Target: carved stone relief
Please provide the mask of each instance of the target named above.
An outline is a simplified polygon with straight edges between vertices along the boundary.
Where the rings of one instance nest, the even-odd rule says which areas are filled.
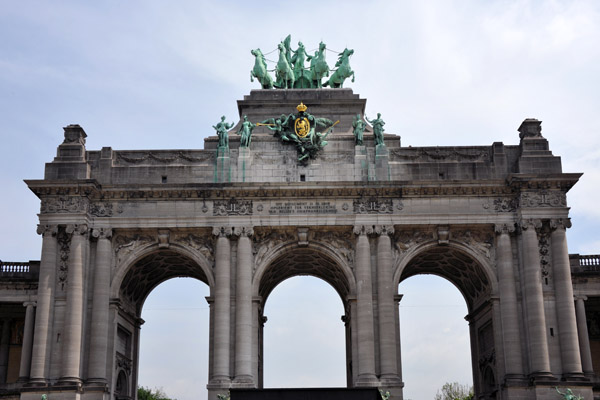
[[[314,233],[314,240],[328,245],[347,260],[349,266],[354,267],[354,248],[351,231],[333,231],[321,232],[319,231]]]
[[[122,213],[123,209],[121,205],[117,203],[116,207],[113,203],[105,202],[101,203],[90,203],[89,213],[97,217],[109,217],[113,216],[115,212],[118,213]]]
[[[42,198],[41,205],[41,214],[58,213],[82,213],[87,211],[89,202],[87,198],[75,196],[59,196],[55,197],[48,197]]]
[[[147,164],[154,165],[160,164],[187,163],[185,162],[193,163],[214,161],[214,152],[193,153],[198,156],[193,156],[191,152],[176,151],[174,152],[116,152],[116,156],[115,165]]]
[[[212,263],[214,262],[214,254],[213,249],[214,249],[212,236],[208,235],[204,236],[200,236],[192,233],[185,233],[183,234],[178,234],[174,237],[173,242],[188,247],[192,248],[197,251],[201,254],[208,260]]]
[[[252,200],[238,200],[232,197],[229,201],[218,200],[214,201],[213,206],[213,216],[247,215],[251,215],[253,210],[252,207]]]
[[[58,230],[57,238],[59,249],[58,281],[59,284],[62,290],[67,283],[68,271],[68,265],[70,249],[70,244],[72,235],[66,232],[64,228]]]
[[[358,214],[389,214],[393,213],[393,201],[390,199],[386,199],[382,200],[372,197],[367,199],[363,198],[357,199],[353,201],[354,212]]]
[[[114,242],[114,247],[116,264],[115,266],[120,264],[125,258],[137,249],[144,246],[147,246],[148,244],[156,242],[156,238],[148,234],[142,234],[136,233],[134,234],[119,234],[115,237]]]
[[[566,194],[560,191],[555,191],[541,190],[543,191],[531,192],[525,192],[521,193],[520,198],[520,203],[521,207],[566,207]]]
[[[492,210],[496,212],[513,212],[517,210],[518,204],[518,200],[515,198],[497,198],[490,202],[483,203],[483,208]]]
[[[494,242],[494,237],[491,231],[474,230],[470,229],[458,230],[451,230],[451,237],[453,241],[461,242],[482,255],[489,260],[495,260],[495,253],[493,244]]]
[[[289,231],[274,231],[266,229],[258,229],[254,231],[253,240],[253,252],[255,257],[255,261],[254,265],[255,267],[262,264],[266,256],[270,253],[272,249],[281,244],[297,240],[297,235]]]
[[[550,274],[549,266],[551,261],[550,257],[549,240],[549,232],[546,230],[540,230],[538,237],[538,242],[540,261],[541,272],[543,278],[548,278]]]

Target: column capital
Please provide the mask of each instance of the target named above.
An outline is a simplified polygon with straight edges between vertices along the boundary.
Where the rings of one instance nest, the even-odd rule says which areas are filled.
[[[541,219],[527,218],[523,218],[518,221],[518,226],[523,230],[533,229],[534,230],[539,229],[542,227],[542,223]]]
[[[253,235],[253,227],[251,226],[237,226],[233,228],[233,234],[236,236],[240,237],[244,236],[245,237],[249,237]]]
[[[576,295],[574,296],[575,300],[579,300],[586,301],[588,300],[588,296],[582,295]]]
[[[375,234],[380,235],[391,235],[394,233],[394,229],[393,225],[375,225],[373,230]]]
[[[70,224],[66,226],[65,231],[66,233],[76,235],[80,235],[82,236],[87,234],[88,232],[88,225],[86,224]]]
[[[33,301],[27,301],[23,303],[23,306],[26,307],[31,307],[29,306],[35,307],[37,304],[37,302]]]
[[[496,233],[498,234],[502,234],[504,233],[509,234],[514,233],[516,229],[514,223],[504,223],[502,224],[495,224],[494,228]]]
[[[566,229],[571,227],[572,225],[570,219],[571,218],[557,218],[555,219],[550,219],[550,228],[553,230],[559,229],[566,230]]]
[[[213,229],[212,233],[214,236],[221,237],[228,237],[232,235],[233,233],[233,229],[232,227],[220,226],[214,226]]]
[[[357,236],[364,235],[369,235],[374,233],[374,226],[372,225],[355,225],[353,229],[353,233]]]
[[[56,225],[38,224],[37,227],[37,231],[36,229],[37,234],[44,236],[48,235],[51,236],[56,236],[58,231],[58,226]]]
[[[92,231],[92,237],[100,239],[109,239],[112,237],[113,231],[111,228],[93,228]]]

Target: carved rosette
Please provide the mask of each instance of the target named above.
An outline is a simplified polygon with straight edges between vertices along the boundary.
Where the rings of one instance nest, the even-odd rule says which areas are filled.
[[[89,201],[87,198],[75,196],[55,196],[51,197],[46,197],[42,198],[40,210],[42,214],[65,213],[83,213],[87,212],[89,205]]]
[[[543,191],[529,192],[522,192],[520,195],[520,203],[521,207],[566,207],[566,195],[564,192],[555,190],[541,190]]]
[[[362,199],[355,199],[353,202],[354,212],[358,214],[389,214],[393,213],[393,203],[392,199],[386,199],[382,200],[372,197],[368,199],[360,198]]]

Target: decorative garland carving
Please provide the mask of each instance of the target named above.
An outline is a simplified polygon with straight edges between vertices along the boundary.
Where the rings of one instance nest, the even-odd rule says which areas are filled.
[[[90,206],[89,213],[97,217],[110,217],[114,215],[114,208],[118,214],[123,212],[122,205],[118,204],[115,208],[114,206],[113,203],[106,202],[102,203],[91,203]]]
[[[135,157],[129,156],[122,152],[116,152],[116,157],[117,165],[130,164],[139,164],[148,161],[152,163],[170,164],[179,161],[184,161],[192,163],[213,161],[215,156],[213,152],[201,153],[201,157],[192,157],[181,151],[169,154],[163,157],[162,157],[157,154],[165,154],[165,152],[156,153],[152,152],[143,152],[140,157]]]
[[[477,161],[485,161],[489,160],[489,149],[476,150],[472,152],[463,152],[452,149],[442,149],[436,148],[435,150],[417,149],[413,150],[403,149],[394,149],[390,150],[390,154],[396,159],[403,159],[415,162],[428,162],[451,161],[468,161],[472,162]]]
[[[72,234],[67,232],[64,228],[58,229],[57,240],[59,247],[59,255],[58,282],[63,290],[67,282],[68,274],[68,264]]]
[[[388,199],[380,200],[374,197],[367,199],[363,198],[354,200],[353,203],[354,208],[354,212],[360,214],[389,214],[393,213],[393,203],[392,199]]]
[[[559,191],[553,191],[543,190],[536,192],[522,192],[520,196],[520,203],[521,207],[566,207],[566,193]]]
[[[73,213],[86,212],[88,207],[88,200],[85,198],[77,196],[60,196],[56,197],[43,197],[41,203],[41,214],[58,213]]]
[[[545,229],[539,233],[539,239],[538,243],[540,260],[540,265],[541,269],[542,277],[549,277],[550,274],[549,267],[551,261],[550,259],[549,236],[547,231]]]
[[[492,207],[495,212],[515,212],[518,207],[518,202],[516,198],[498,198],[493,200],[491,206],[489,202],[482,204],[485,209]]]
[[[213,203],[213,216],[220,216],[243,215],[252,215],[252,200],[238,200],[232,197],[229,201],[225,201],[215,200]]]

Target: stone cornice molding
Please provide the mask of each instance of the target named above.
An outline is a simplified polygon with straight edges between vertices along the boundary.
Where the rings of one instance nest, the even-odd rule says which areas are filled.
[[[99,239],[109,239],[111,238],[113,234],[113,230],[110,228],[93,228],[92,233],[92,237]]]
[[[252,226],[237,226],[233,228],[233,234],[236,236],[240,237],[244,236],[245,237],[249,237],[253,235],[254,231]]]
[[[505,234],[510,234],[516,232],[516,228],[514,223],[505,223],[501,224],[495,224],[494,229],[495,229],[495,233],[500,234],[507,233]]]
[[[228,237],[232,235],[233,233],[233,229],[232,227],[220,226],[215,226],[217,227],[213,227],[213,229],[212,234],[218,238],[223,237]]]
[[[559,229],[566,230],[566,229],[571,227],[572,226],[570,218],[558,218],[556,219],[550,219],[549,224],[551,229],[554,230]]]
[[[68,224],[70,225],[66,225],[65,230],[66,233],[70,235],[78,235],[85,236],[88,232],[88,225],[86,224]]]
[[[37,234],[41,235],[44,237],[48,235],[52,236],[56,236],[58,232],[58,226],[54,225],[38,224],[37,228],[36,230]]]

